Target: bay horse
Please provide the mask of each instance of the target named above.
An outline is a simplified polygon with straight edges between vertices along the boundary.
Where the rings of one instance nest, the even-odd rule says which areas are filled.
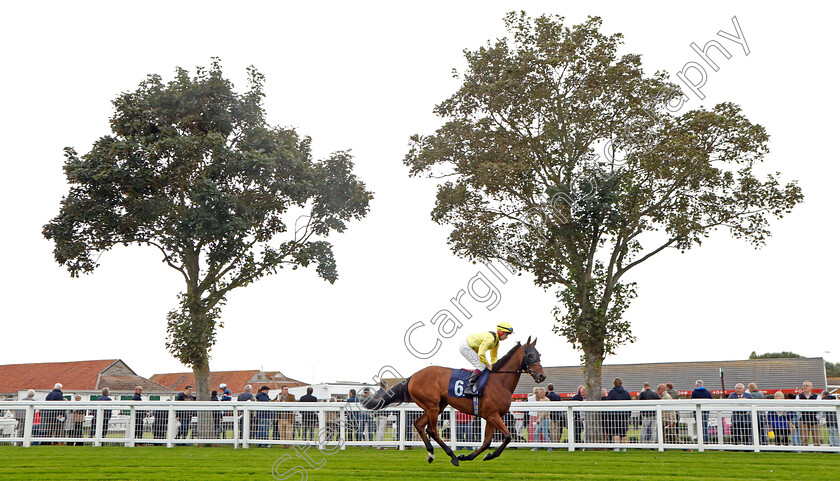
[[[438,414],[449,404],[465,414],[473,414],[473,399],[469,397],[452,397],[448,395],[448,388],[453,369],[437,366],[429,366],[417,372],[405,380],[388,389],[382,389],[362,402],[366,409],[379,410],[387,406],[404,402],[414,402],[425,412],[413,423],[428,450],[427,459],[430,464],[434,459],[434,449],[428,437],[433,438],[450,457],[452,465],[459,466],[459,460],[471,461],[490,446],[494,432],[498,429],[503,435],[503,442],[497,449],[484,457],[485,461],[498,457],[511,440],[511,435],[501,417],[509,411],[513,393],[523,372],[530,374],[537,383],[543,382],[546,377],[540,362],[540,353],[535,349],[536,337],[532,344],[530,337],[524,345],[518,343],[505,355],[494,364],[483,392],[478,404],[479,416],[488,421],[483,444],[479,449],[467,455],[463,454],[456,456],[451,449],[439,436],[437,430]]]

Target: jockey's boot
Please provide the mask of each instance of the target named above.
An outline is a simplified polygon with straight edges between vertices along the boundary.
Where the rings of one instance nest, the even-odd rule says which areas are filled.
[[[476,396],[477,392],[475,391],[478,378],[483,371],[478,369],[475,369],[468,381],[467,385],[465,389],[464,394],[468,396]]]

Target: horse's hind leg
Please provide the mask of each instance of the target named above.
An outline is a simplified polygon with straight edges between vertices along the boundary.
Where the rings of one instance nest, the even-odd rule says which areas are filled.
[[[414,426],[419,434],[425,445],[427,450],[427,460],[430,464],[434,459],[434,449],[428,437],[425,432],[425,428],[428,423],[429,416],[427,411],[424,411],[424,414],[414,421]]]
[[[505,425],[499,413],[495,413],[487,419],[488,427],[488,431],[492,429],[498,429],[503,435],[503,441],[501,445],[495,449],[492,453],[488,453],[483,459],[485,461],[493,459],[499,456],[501,453],[510,442],[512,437],[509,431]]]
[[[437,430],[437,425],[438,413],[433,411],[426,411],[430,421],[427,427],[427,432],[441,447],[450,458],[453,465],[458,466],[459,462],[458,457],[453,453],[451,449],[439,436]]]

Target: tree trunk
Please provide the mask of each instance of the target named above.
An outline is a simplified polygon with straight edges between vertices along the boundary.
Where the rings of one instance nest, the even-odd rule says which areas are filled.
[[[591,349],[584,348],[584,372],[587,390],[587,400],[601,400],[602,380],[601,371],[603,358],[600,352],[595,352]]]
[[[209,363],[205,360],[195,365],[193,370],[196,382],[196,400],[201,401],[209,401],[211,389],[210,382],[210,374]]]
[[[196,381],[196,399],[199,401],[209,401],[211,392],[209,363],[205,360],[199,364],[195,365],[193,370]],[[212,439],[216,437],[212,411],[199,411],[196,412],[197,422],[195,436],[202,439]]]
[[[588,348],[584,345],[584,370],[587,392],[586,398],[588,401],[595,400],[601,400],[602,381],[601,376],[601,370],[603,359],[601,355],[596,349]],[[607,440],[604,434],[604,425],[602,421],[604,412],[584,412],[584,442],[606,442]]]

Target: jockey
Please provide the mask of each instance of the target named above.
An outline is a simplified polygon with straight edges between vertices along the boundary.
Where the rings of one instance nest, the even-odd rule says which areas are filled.
[[[499,342],[506,339],[513,330],[511,324],[507,322],[502,322],[496,326],[496,331],[488,331],[469,335],[464,343],[459,348],[462,355],[472,364],[475,369],[469,380],[464,393],[467,395],[476,396],[475,385],[479,376],[485,369],[492,370],[492,364],[496,362]],[[488,364],[485,354],[489,349],[491,356],[491,360]]]

